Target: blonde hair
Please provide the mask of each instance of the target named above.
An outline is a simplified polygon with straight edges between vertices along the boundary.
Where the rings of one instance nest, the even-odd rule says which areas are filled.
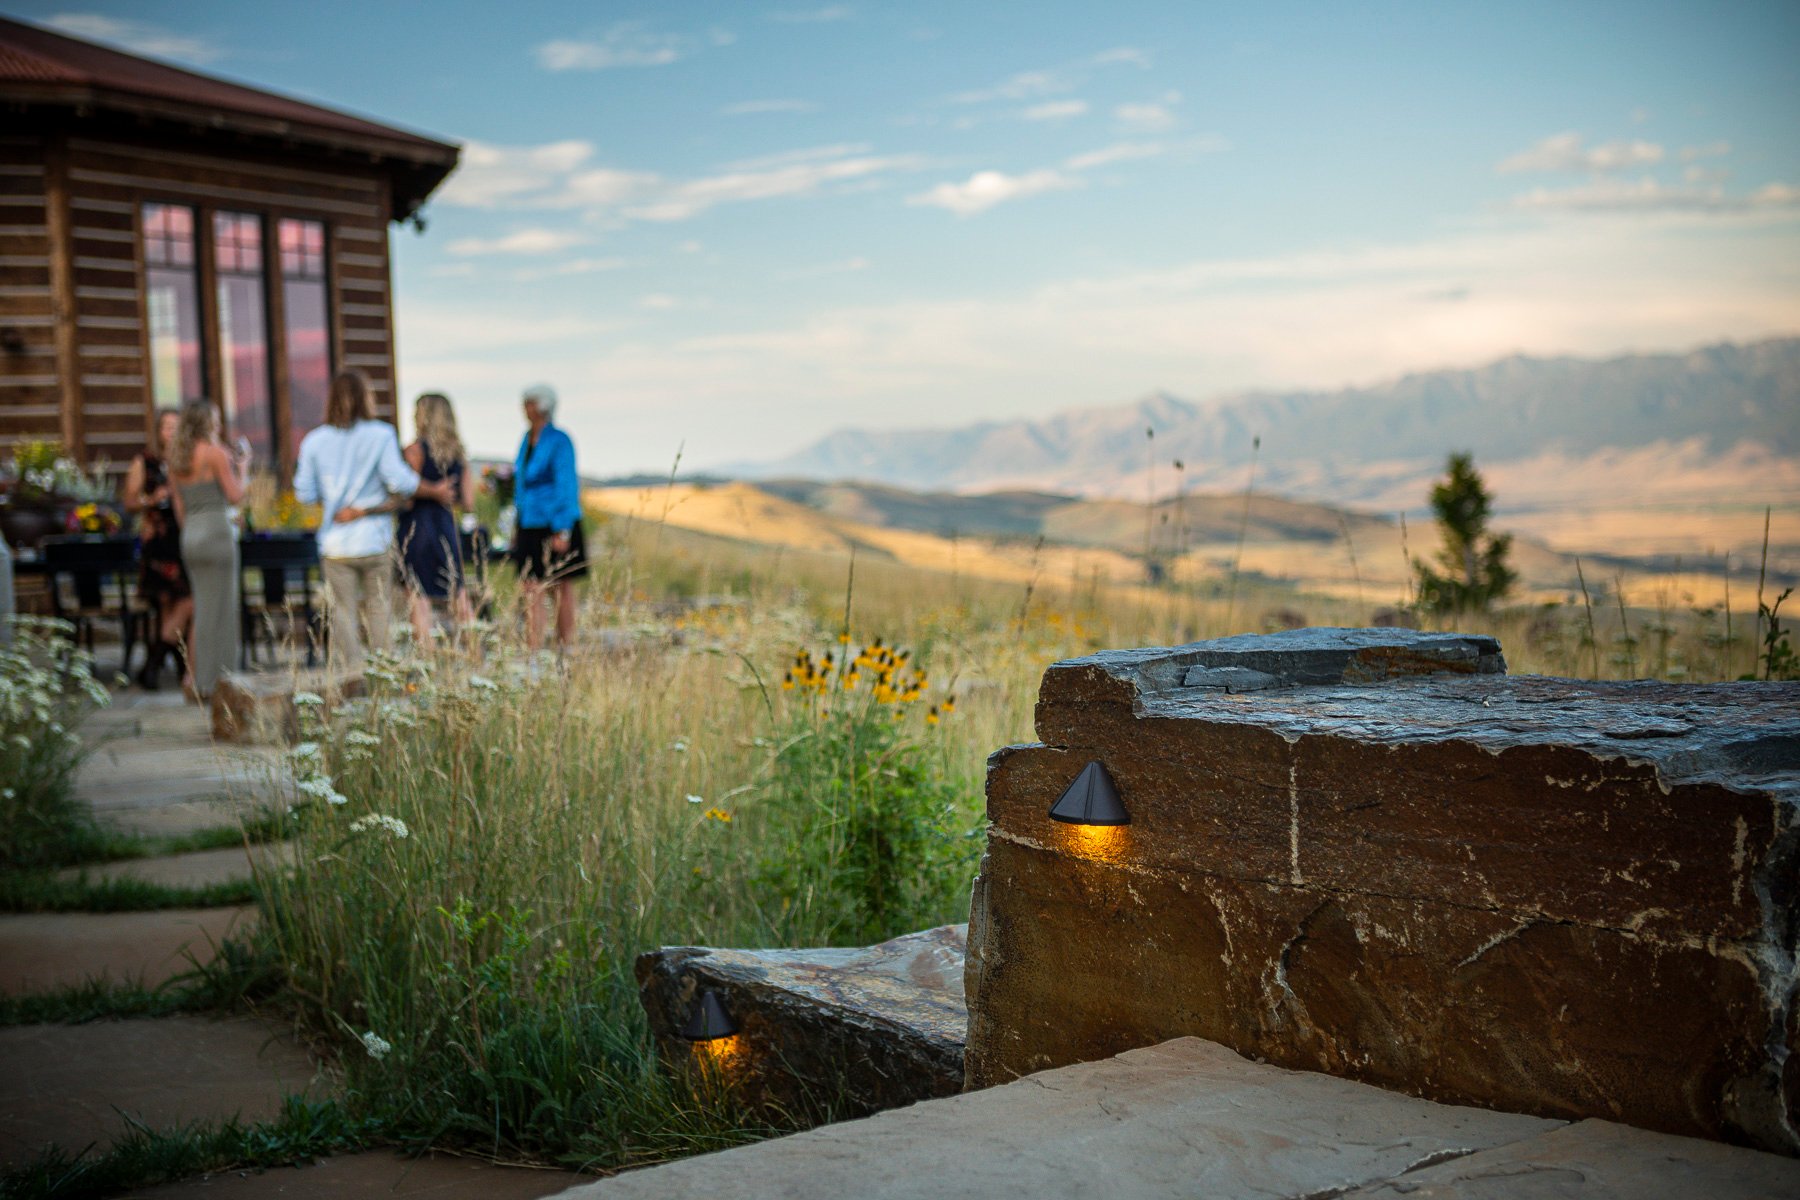
[[[330,387],[325,420],[327,424],[340,428],[350,428],[359,420],[375,419],[369,382],[366,376],[359,370],[343,370],[334,376]]]
[[[218,411],[211,401],[204,399],[192,399],[185,402],[179,411],[179,421],[176,434],[168,455],[171,474],[184,475],[192,471],[194,450],[196,446],[209,440],[218,426]]]
[[[448,397],[440,393],[422,393],[415,402],[415,423],[418,437],[433,462],[442,470],[464,459],[465,453],[459,434],[454,411]]]

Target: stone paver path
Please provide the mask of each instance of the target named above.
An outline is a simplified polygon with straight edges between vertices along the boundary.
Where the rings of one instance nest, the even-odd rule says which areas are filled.
[[[257,867],[277,866],[291,858],[285,846],[264,844],[199,851],[160,857],[128,860],[70,868],[58,873],[64,879],[85,878],[90,881],[126,879],[167,886],[201,887],[248,879]]]
[[[330,1075],[304,1048],[271,1025],[247,1018],[176,1017],[0,1028],[0,1170],[30,1159],[49,1141],[70,1153],[102,1148],[134,1120],[159,1130],[233,1117],[252,1122],[276,1115],[286,1094],[328,1095]],[[280,750],[213,745],[208,715],[172,691],[154,693],[116,692],[114,706],[93,716],[81,732],[93,749],[77,778],[76,794],[105,825],[133,834],[174,835],[227,826],[254,812],[288,775]],[[187,971],[225,937],[243,934],[256,913],[250,907],[143,912],[0,915],[0,994],[21,995],[97,979],[155,985]],[[524,1200],[563,1190],[581,1177],[569,1172],[512,1169],[445,1155],[415,1161],[382,1151],[337,1158],[299,1168],[230,1172],[130,1194],[179,1198],[216,1195],[251,1200],[274,1196],[417,1197]],[[286,861],[285,847],[238,847],[88,866],[61,873],[91,880],[133,878],[167,886],[202,886],[250,877],[252,859]]]
[[[91,716],[80,732],[93,748],[77,777],[76,794],[103,822],[130,833],[173,835],[229,824],[257,806],[251,796],[269,793],[271,783],[288,778],[280,750],[266,747],[215,746],[211,741],[207,713],[185,702],[177,691],[153,693],[129,692],[117,695],[114,706]]]
[[[126,1130],[128,1116],[152,1128],[168,1128],[203,1119],[268,1119],[278,1113],[281,1095],[324,1087],[311,1056],[271,1026],[250,1018],[212,1019],[195,1015],[149,1020],[107,1021],[78,1025],[40,1025],[0,1029],[0,1060],[8,1065],[0,1080],[0,1161],[19,1161],[51,1141],[69,1151],[110,1140]]]
[[[212,947],[229,935],[243,932],[243,924],[255,916],[249,908],[183,909],[105,914],[69,913],[11,915],[0,917],[0,993],[15,995],[82,983],[92,978],[106,978],[115,983],[139,982],[152,987],[192,969],[196,961],[209,961]]]
[[[313,1164],[251,1172],[228,1172],[158,1188],[127,1193],[134,1200],[266,1200],[273,1197],[330,1197],[334,1200],[384,1200],[389,1197],[416,1197],[422,1200],[531,1200],[565,1191],[576,1176],[560,1171],[499,1167],[479,1160],[438,1155],[409,1160],[391,1151],[377,1151],[336,1157]]]

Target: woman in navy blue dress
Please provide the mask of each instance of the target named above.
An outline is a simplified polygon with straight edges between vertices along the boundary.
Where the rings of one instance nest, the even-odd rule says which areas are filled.
[[[457,510],[436,501],[415,497],[411,506],[400,513],[397,533],[406,584],[411,596],[411,613],[417,647],[430,646],[436,606],[449,607],[456,621],[465,622],[472,616],[463,574]],[[424,393],[416,400],[414,425],[418,438],[402,452],[408,463],[425,481],[448,481],[462,511],[473,509],[475,480],[468,468],[451,401],[440,393]]]

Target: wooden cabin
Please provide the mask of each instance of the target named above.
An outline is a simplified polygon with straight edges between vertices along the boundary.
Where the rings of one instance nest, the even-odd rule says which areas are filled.
[[[228,436],[248,438],[261,465],[290,474],[300,437],[322,421],[328,380],[338,368],[360,368],[373,384],[382,415],[394,419],[397,381],[388,229],[410,219],[457,163],[458,146],[356,116],[138,57],[0,18],[0,457],[19,439],[59,439],[74,458],[121,464],[144,446],[157,408],[204,396],[219,402]]]

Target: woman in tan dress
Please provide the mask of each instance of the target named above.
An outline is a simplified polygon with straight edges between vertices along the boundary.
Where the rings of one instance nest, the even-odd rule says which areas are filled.
[[[176,513],[181,532],[181,555],[190,579],[194,605],[192,630],[188,652],[189,677],[183,682],[191,694],[202,699],[209,697],[221,673],[238,658],[240,635],[240,565],[236,506],[243,501],[248,454],[245,446],[230,452],[220,438],[218,411],[210,401],[199,399],[184,404],[169,463]]]

